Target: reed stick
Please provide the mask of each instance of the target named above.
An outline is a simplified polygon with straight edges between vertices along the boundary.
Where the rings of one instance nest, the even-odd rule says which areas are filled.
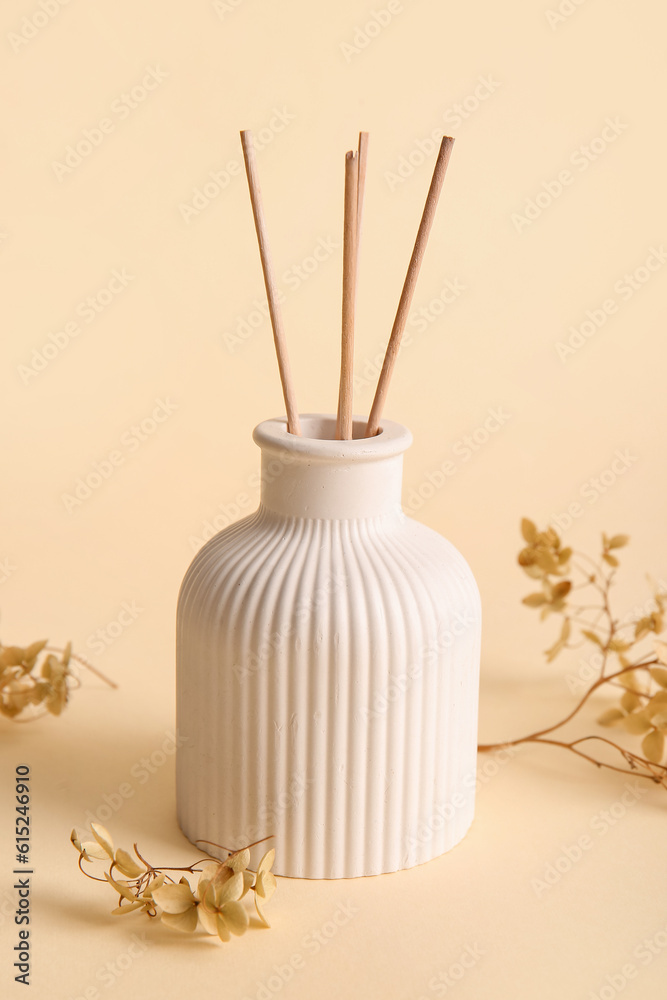
[[[265,285],[282,389],[286,408],[288,432],[297,435],[301,434],[300,422],[293,383],[271,255],[269,250],[266,226],[256,165],[252,134],[250,130],[244,130],[240,133],[254,219]]]
[[[404,283],[378,383],[365,432],[366,437],[376,436],[380,429],[380,421],[386,400],[390,381],[398,354],[420,268],[454,142],[453,138],[445,136],[442,140],[434,171]]]
[[[357,257],[358,185],[358,154],[351,151],[346,153],[345,166],[345,195],[343,249],[343,283],[341,364],[336,431],[336,440],[350,440],[352,435],[353,374],[355,302]]]
[[[350,161],[354,162],[354,154],[348,153],[345,159],[345,221],[343,235],[343,339],[341,351],[341,379],[338,397],[338,414],[336,420],[336,439],[341,440],[349,440],[352,436],[352,428],[354,344],[354,327],[356,306],[357,280],[359,269],[359,249],[362,217],[364,204],[364,188],[366,181],[366,163],[368,155],[368,132],[360,132],[356,158],[357,169],[356,184],[356,210],[354,210],[354,225],[352,225],[354,178],[347,172],[353,170]],[[351,264],[352,274],[349,274],[345,264],[345,245],[350,245],[351,228],[354,228],[354,259]]]

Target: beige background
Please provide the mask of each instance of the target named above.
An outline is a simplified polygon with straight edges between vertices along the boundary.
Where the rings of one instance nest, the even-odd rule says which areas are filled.
[[[405,470],[405,499],[431,492],[414,515],[446,534],[465,553],[479,581],[485,610],[481,738],[502,739],[555,719],[572,702],[566,679],[578,670],[577,656],[546,668],[541,655],[553,632],[518,604],[527,587],[514,562],[521,514],[545,521],[581,504],[567,541],[593,548],[602,530],[632,534],[617,592],[619,613],[646,599],[645,571],[666,580],[664,326],[666,212],[664,201],[665,14],[661,5],[598,0],[493,4],[379,3],[237,0],[233,3],[79,0],[6,0],[0,13],[3,159],[1,234],[3,459],[0,607],[3,642],[72,641],[121,685],[115,693],[87,675],[62,719],[0,728],[5,784],[20,761],[32,765],[34,789],[33,997],[128,996],[259,996],[384,997],[408,1000],[445,995],[443,977],[468,947],[480,957],[446,996],[509,998],[613,997],[629,961],[638,972],[622,989],[629,999],[658,995],[665,978],[664,802],[656,790],[634,800],[620,781],[537,749],[483,770],[475,827],[456,851],[414,871],[335,884],[282,880],[271,909],[275,926],[227,945],[183,939],[140,918],[114,924],[109,893],[79,876],[67,835],[128,781],[132,792],[108,823],[121,845],[136,840],[155,861],[194,857],[174,823],[173,757],[158,754],[173,724],[173,627],[178,585],[207,527],[255,504],[252,427],[283,410],[269,325],[256,311],[263,290],[238,137],[239,128],[270,129],[258,159],[301,412],[334,410],[338,375],[344,154],[363,127],[371,132],[358,306],[356,411],[369,411],[377,356],[386,342],[435,157],[418,151],[436,128],[457,140],[414,302],[430,319],[410,328],[385,413],[415,433]],[[11,981],[12,891],[3,889],[0,976],[3,996],[20,991]],[[532,883],[585,833],[593,844],[552,887],[539,893]],[[113,451],[118,464],[86,500],[68,510],[65,497]],[[563,359],[571,329],[607,308],[606,321]],[[317,952],[308,943],[347,903],[356,911]],[[10,886],[12,813],[5,811],[0,832],[3,886]],[[117,620],[124,602],[140,610],[108,646],[94,634]],[[115,978],[104,972],[145,931],[147,947]],[[305,963],[284,986],[269,978],[298,952]],[[72,167],[59,166],[87,132],[97,141]],[[423,486],[447,460],[455,472],[440,489]],[[157,752],[161,763],[143,784],[141,759]],[[492,409],[503,416],[494,433],[479,432]],[[466,458],[465,435],[489,439]],[[460,294],[440,311],[438,295],[453,286]],[[388,24],[365,33],[374,8]],[[601,833],[600,811],[613,809],[615,820]],[[641,950],[644,939],[663,941],[652,955]]]

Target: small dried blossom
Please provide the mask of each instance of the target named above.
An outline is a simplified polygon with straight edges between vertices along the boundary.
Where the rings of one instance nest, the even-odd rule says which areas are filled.
[[[0,645],[0,713],[9,718],[21,721],[38,718],[48,713],[59,716],[68,703],[70,691],[79,685],[79,681],[72,672],[72,660],[76,661],[95,673],[113,687],[117,686],[79,655],[73,654],[70,643],[62,650],[47,647],[48,640],[39,640],[25,647]],[[44,709],[41,713],[27,713],[30,707]]]
[[[260,861],[256,873],[249,869],[250,848],[230,852],[224,860],[202,859],[188,867],[159,869],[151,865],[140,855],[136,843],[133,850],[137,859],[121,848],[116,849],[110,834],[102,824],[92,823],[91,828],[92,840],[81,841],[73,829],[70,840],[79,853],[79,868],[88,876],[82,865],[93,860],[106,860],[109,866],[102,879],[89,875],[99,881],[107,881],[118,895],[118,904],[111,912],[115,915],[124,915],[141,910],[151,917],[158,917],[167,926],[185,933],[194,933],[198,928],[227,942],[232,935],[242,935],[250,924],[247,908],[240,902],[250,890],[255,893],[255,906],[262,922],[269,927],[262,908],[275,892],[276,880],[271,870],[275,855],[275,849],[269,850]],[[198,879],[194,884],[183,874],[177,882],[168,872],[183,872]],[[124,875],[124,879],[116,878],[117,873]]]
[[[649,667],[648,671],[649,677],[658,687],[658,691],[653,691],[652,686],[639,687],[636,677],[631,674],[626,674],[620,679],[626,689],[620,700],[620,707],[608,709],[598,717],[598,723],[606,727],[618,726],[633,735],[642,736],[642,750],[646,758],[654,764],[661,764],[665,755],[665,735],[667,731],[667,671],[662,667]],[[664,643],[655,642],[654,647],[659,663],[663,652]]]
[[[259,864],[257,871],[257,877],[255,887],[255,906],[258,914],[266,926],[270,926],[263,912],[263,903],[269,900],[273,894],[277,885],[275,877],[271,871],[276,851],[272,849],[264,855]]]

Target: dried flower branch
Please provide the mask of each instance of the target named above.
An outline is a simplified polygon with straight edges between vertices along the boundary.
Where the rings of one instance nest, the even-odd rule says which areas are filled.
[[[26,647],[0,645],[0,713],[16,721],[32,721],[47,714],[60,715],[68,701],[70,690],[81,685],[71,669],[72,661],[78,662],[112,687],[118,687],[81,656],[72,652],[70,643],[63,649],[48,646],[48,640],[39,640]],[[30,706],[41,707],[44,711],[20,717]]]
[[[617,551],[629,543],[628,535],[603,536],[599,560],[562,545],[559,535],[552,527],[540,532],[533,522],[523,518],[520,531],[526,544],[519,553],[518,562],[528,576],[540,582],[540,589],[526,596],[523,601],[528,607],[539,608],[542,620],[555,613],[563,619],[557,640],[545,652],[547,662],[551,662],[565,649],[576,649],[587,643],[595,647],[601,662],[600,673],[571,712],[563,719],[549,727],[520,738],[503,743],[479,745],[480,753],[505,746],[536,743],[560,747],[599,767],[647,779],[667,788],[667,767],[664,763],[667,717],[667,644],[654,638],[651,650],[643,640],[664,632],[667,595],[656,588],[646,614],[637,619],[621,621],[611,611],[610,592],[619,563]],[[549,737],[572,720],[592,694],[607,685],[620,691],[620,704],[603,712],[597,719],[598,724],[607,728],[619,728],[632,735],[642,737],[641,754],[632,752],[605,736],[594,734],[568,741]],[[625,767],[581,749],[584,744],[608,748],[623,759]],[[609,661],[616,658],[617,668],[609,672]]]
[[[159,916],[163,924],[186,933],[194,933],[199,926],[207,933],[227,942],[232,934],[242,935],[249,925],[248,911],[239,901],[250,891],[254,893],[255,907],[263,925],[270,926],[262,908],[275,892],[277,882],[271,870],[275,855],[275,849],[268,850],[260,860],[256,873],[249,869],[250,847],[228,852],[228,857],[221,861],[207,857],[199,859],[190,866],[176,867],[154,867],[140,854],[136,842],[134,848],[136,860],[125,849],[115,849],[110,833],[100,824],[92,823],[91,828],[93,840],[81,842],[75,830],[71,834],[71,842],[79,853],[79,867],[83,874],[94,880],[109,883],[118,895],[118,905],[110,912],[114,915],[125,915],[139,910],[151,917]],[[83,862],[106,861],[108,866],[103,878],[91,874],[83,868]],[[194,886],[183,873],[178,883],[170,872],[181,872],[198,878]]]

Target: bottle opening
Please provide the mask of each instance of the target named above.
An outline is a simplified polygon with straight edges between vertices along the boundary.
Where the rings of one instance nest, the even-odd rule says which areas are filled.
[[[336,440],[336,418],[328,415],[306,415],[301,418],[301,437],[318,440]],[[367,419],[354,418],[352,428],[352,440],[367,439],[365,434]],[[381,427],[376,437],[380,437],[384,433]]]
[[[346,440],[336,439],[336,415],[307,413],[300,415],[302,435],[288,433],[286,417],[273,418],[262,422],[254,429],[253,438],[264,452],[288,452],[309,461],[350,462],[364,462],[384,459],[401,454],[412,444],[412,436],[406,427],[388,420],[383,420],[380,432],[373,437],[365,437],[367,418],[356,414],[353,419],[353,438]]]

